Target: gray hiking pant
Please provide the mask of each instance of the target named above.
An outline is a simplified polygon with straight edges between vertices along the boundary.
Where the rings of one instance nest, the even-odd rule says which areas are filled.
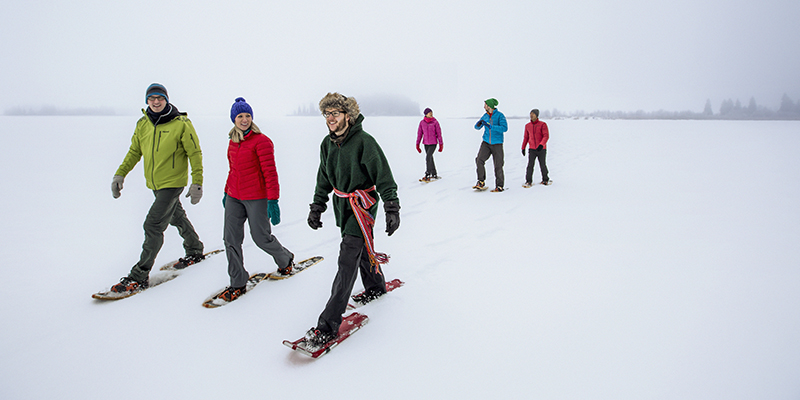
[[[546,158],[547,150],[545,149],[540,150],[530,149],[528,153],[529,158],[526,170],[526,183],[532,183],[533,173],[536,160],[538,159],[541,172],[542,176],[542,181],[545,182],[549,181],[548,169],[546,163]]]
[[[230,278],[230,286],[236,288],[244,286],[249,278],[249,274],[244,267],[243,262],[242,244],[244,239],[244,225],[246,219],[249,223],[250,233],[254,243],[261,249],[273,257],[276,264],[282,268],[288,266],[294,256],[291,252],[284,247],[271,232],[271,227],[267,211],[267,199],[251,200],[239,200],[227,195],[225,204],[224,221],[224,242],[228,263],[228,271]]]
[[[345,234],[342,239],[338,261],[338,271],[333,283],[329,300],[326,305],[318,320],[317,329],[327,332],[337,333],[342,321],[342,316],[345,311],[357,277],[360,270],[363,285],[366,290],[385,292],[385,281],[382,270],[379,268],[380,273],[376,273],[369,260],[368,252],[363,238]]]
[[[491,145],[484,141],[482,141],[478,154],[475,160],[477,167],[477,179],[480,181],[485,181],[486,179],[485,163],[491,155],[494,164],[495,184],[496,187],[504,187],[504,174],[503,170],[504,162],[504,156],[503,143]]]
[[[432,176],[437,175],[436,167],[434,161],[434,153],[436,149],[437,145],[433,144],[434,145],[424,145],[426,154],[426,174]]]
[[[204,247],[181,205],[179,198],[184,188],[169,188],[153,191],[155,199],[147,215],[143,225],[145,237],[139,262],[133,267],[129,275],[133,279],[141,281],[148,277],[157,255],[162,247],[164,239],[164,233],[169,225],[175,226],[184,241],[183,246],[187,255],[202,254]]]

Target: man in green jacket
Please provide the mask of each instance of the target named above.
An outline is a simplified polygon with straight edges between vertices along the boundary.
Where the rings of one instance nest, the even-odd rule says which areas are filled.
[[[399,203],[397,188],[387,159],[375,139],[362,129],[363,116],[355,99],[346,97],[338,93],[329,93],[319,102],[319,108],[325,118],[329,133],[320,144],[320,161],[315,191],[308,219],[309,226],[315,230],[322,227],[321,213],[326,211],[329,193],[334,192],[333,203],[335,219],[342,232],[337,274],[333,283],[331,297],[319,318],[317,327],[309,330],[306,336],[312,346],[321,346],[336,337],[359,271],[365,291],[357,301],[368,302],[386,293],[385,280],[379,264],[389,261],[387,255],[375,252],[373,245],[374,217],[378,211],[378,200],[383,198],[386,217],[386,232],[390,237],[399,226]]]
[[[163,234],[169,225],[175,226],[183,238],[186,257],[179,260],[176,268],[184,268],[203,259],[203,245],[181,205],[179,197],[188,182],[188,168],[191,163],[192,183],[186,197],[191,197],[191,204],[197,204],[202,196],[202,153],[196,132],[186,113],[179,112],[177,108],[169,102],[166,88],[162,84],[152,83],[146,91],[147,108],[142,110],[144,115],[137,123],[128,152],[112,179],[112,194],[114,198],[120,197],[124,179],[139,161],[144,158],[144,173],[147,187],[153,191],[155,198],[143,225],[145,237],[139,262],[134,265],[129,274],[110,289],[119,293],[143,290],[148,286],[150,270],[163,243]]]

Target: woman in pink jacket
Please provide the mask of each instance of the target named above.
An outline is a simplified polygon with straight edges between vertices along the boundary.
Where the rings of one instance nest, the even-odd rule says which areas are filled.
[[[529,158],[526,171],[526,183],[522,186],[528,188],[533,185],[533,172],[536,160],[538,159],[542,175],[542,179],[541,184],[547,185],[550,184],[548,169],[546,165],[547,143],[549,136],[549,131],[546,123],[538,119],[539,113],[539,109],[533,109],[530,114],[531,122],[527,123],[525,127],[523,143],[522,144],[522,154],[525,155],[527,145],[530,149],[528,153]]]
[[[229,134],[230,140],[228,150],[229,172],[225,187],[225,195],[223,203],[225,209],[224,228],[224,241],[228,262],[228,271],[230,278],[230,285],[219,297],[230,302],[245,293],[249,275],[243,264],[242,244],[244,237],[244,222],[248,219],[252,239],[259,248],[271,255],[278,266],[278,274],[291,275],[294,255],[282,245],[271,232],[270,219],[273,225],[280,224],[279,195],[279,182],[274,157],[274,146],[270,138],[263,134],[253,121],[253,112],[251,106],[240,96],[232,106],[230,116],[234,125]]]
[[[434,180],[439,179],[434,162],[433,156],[437,143],[439,152],[443,152],[443,142],[440,124],[434,117],[430,108],[425,108],[424,113],[425,117],[419,122],[418,133],[416,144],[417,151],[421,154],[420,142],[424,144],[426,155],[426,172],[424,177],[419,180],[422,182],[428,182]]]

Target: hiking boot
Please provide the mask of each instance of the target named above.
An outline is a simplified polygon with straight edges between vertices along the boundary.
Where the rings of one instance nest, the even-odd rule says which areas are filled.
[[[287,266],[283,268],[278,268],[277,270],[277,274],[284,277],[288,277],[288,276],[292,275],[294,263],[292,258]]]
[[[486,189],[485,182],[483,181],[477,181],[476,185],[472,187],[474,188],[472,189],[480,190],[484,190]]]
[[[222,299],[228,302],[230,302],[238,298],[246,292],[246,286],[244,286],[239,288],[227,287],[223,292],[218,295],[218,298]]]
[[[382,292],[373,290],[368,290],[352,296],[353,301],[362,305],[364,305],[382,296],[386,292]]]
[[[548,185],[552,182],[549,180],[544,180],[540,183],[543,185]]]
[[[178,262],[175,263],[173,267],[175,269],[184,269],[191,265],[195,264],[205,259],[205,255],[201,253],[198,254],[188,255],[184,258],[179,258]]]
[[[121,278],[120,282],[110,288],[110,292],[120,293],[142,291],[148,287],[148,280],[146,277],[144,281],[137,281],[127,276],[122,278]]]
[[[490,192],[503,192],[504,190],[504,188],[499,186],[497,187]]]
[[[523,188],[531,188],[533,186],[532,182],[525,182],[527,183],[523,184]]]
[[[305,335],[306,341],[311,345],[315,347],[321,347],[333,340],[338,336],[334,334],[315,328],[310,328]]]
[[[431,180],[431,176],[430,175],[426,173],[424,177],[419,180],[422,182],[429,182]]]

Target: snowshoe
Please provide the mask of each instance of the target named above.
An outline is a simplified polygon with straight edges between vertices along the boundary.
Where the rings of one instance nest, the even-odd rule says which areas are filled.
[[[126,276],[121,279],[120,282],[110,288],[110,292],[119,293],[133,293],[145,290],[148,286],[148,278],[143,281],[138,281]]]
[[[205,259],[205,255],[201,253],[199,254],[188,255],[184,258],[179,258],[178,262],[174,264],[173,268],[178,270],[187,268],[189,266],[199,262]]]
[[[292,259],[286,267],[282,268],[279,267],[275,273],[270,274],[270,276],[274,279],[281,279],[286,278],[292,275],[293,275],[293,268],[295,264],[292,257]]]
[[[324,345],[337,337],[338,336],[334,334],[329,332],[322,331],[316,328],[312,328],[307,331],[305,337],[306,341],[310,346],[318,348],[324,346]]]
[[[360,305],[364,305],[380,297],[386,293],[382,292],[373,290],[369,290],[352,296],[352,300]]]
[[[228,302],[235,300],[246,292],[246,286],[238,288],[227,287],[223,292],[218,295],[219,298]]]

